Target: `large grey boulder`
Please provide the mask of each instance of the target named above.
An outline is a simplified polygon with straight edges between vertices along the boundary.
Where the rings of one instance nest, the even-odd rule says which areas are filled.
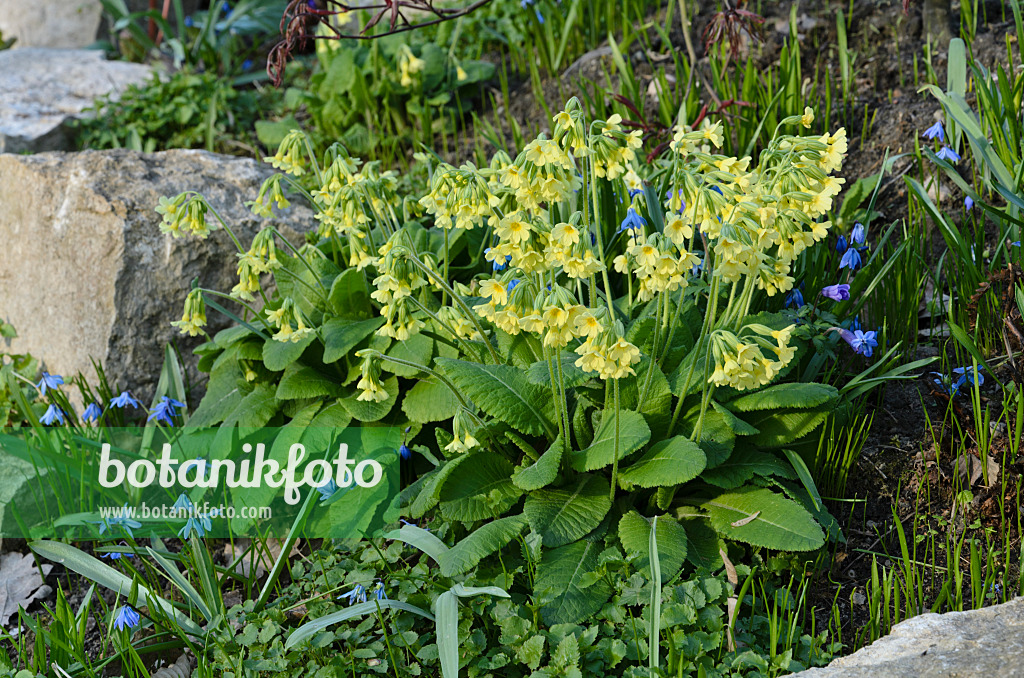
[[[130,85],[145,82],[153,72],[148,66],[118,61],[107,61],[101,51],[29,48],[0,50],[0,153],[36,152],[71,149],[71,141],[66,122],[83,115],[83,110],[92,106],[97,97],[111,94],[118,95]]]
[[[3,0],[0,4],[0,30],[6,38],[17,37],[16,47],[48,47],[67,48],[84,47],[95,42],[101,21],[102,7],[100,0],[33,0],[29,1]]]
[[[147,403],[156,387],[166,342],[176,342],[186,357],[203,338],[184,338],[169,324],[181,317],[183,303],[194,277],[202,287],[228,292],[236,283],[237,250],[224,230],[213,231],[207,239],[175,238],[159,231],[160,216],[154,210],[161,196],[199,190],[224,217],[246,247],[265,221],[254,216],[243,203],[254,198],[270,167],[250,160],[185,149],[149,154],[125,150],[38,154],[31,156],[0,154],[0,317],[13,324],[18,333],[7,350],[31,353],[44,361],[49,371],[69,377],[81,371],[94,383],[91,358],[101,364],[115,387],[128,388]],[[272,222],[296,245],[315,223],[310,210],[296,205]],[[229,323],[211,308],[208,312],[211,333]],[[225,301],[235,312],[242,308]]]
[[[1018,677],[1024,675],[1024,597],[1010,602],[974,611],[919,615],[894,626],[890,634],[851,655],[837,659],[824,668],[811,669],[794,675],[803,678],[942,678],[982,676],[986,678]]]

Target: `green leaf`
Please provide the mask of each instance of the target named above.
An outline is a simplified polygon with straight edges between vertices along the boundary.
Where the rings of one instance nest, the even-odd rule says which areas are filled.
[[[441,567],[441,574],[446,577],[451,577],[468,572],[478,564],[480,560],[503,547],[520,534],[528,522],[525,515],[518,515],[495,520],[476,529],[440,557],[439,563]]]
[[[720,552],[726,548],[725,542],[720,538],[712,527],[704,520],[686,520],[685,525],[688,546],[687,561],[697,568],[703,568],[709,571],[722,567],[723,563]]]
[[[687,552],[687,537],[685,529],[678,522],[667,516],[659,516],[657,522],[657,549],[663,580],[670,580],[678,572],[686,558]],[[651,576],[649,558],[652,521],[635,511],[630,511],[621,518],[618,527],[618,536],[626,552],[639,554],[643,556],[638,566],[647,576]]]
[[[456,595],[450,590],[441,594],[434,603],[434,610],[437,616],[436,629],[437,644],[442,674],[442,678],[458,678],[459,661],[458,656],[459,643],[458,624],[458,603]]]
[[[404,341],[395,341],[385,353],[390,356],[424,366],[429,365],[433,352],[434,340],[419,332]],[[383,371],[391,372],[401,377],[412,378],[425,374],[421,370],[405,365],[390,362],[385,360],[381,364]]]
[[[413,525],[405,524],[400,529],[389,532],[384,535],[385,539],[399,540],[418,549],[440,564],[450,549],[437,537],[427,530]]]
[[[393,376],[381,383],[388,396],[386,400],[379,402],[358,400],[358,393],[345,397],[339,400],[354,419],[364,422],[371,422],[380,420],[389,413],[396,402],[399,390],[397,377]]]
[[[452,392],[450,388],[435,378],[427,378],[420,381],[407,392],[402,403],[402,409],[412,422],[426,423],[451,419],[456,413],[459,407],[459,401]]]
[[[625,489],[630,490],[634,485],[644,488],[672,486],[687,482],[701,474],[706,464],[706,456],[697,444],[682,436],[678,436],[655,443],[642,457],[627,468],[621,470],[619,474],[619,483]]]
[[[512,476],[513,483],[522,490],[529,491],[540,489],[552,483],[557,476],[564,450],[564,444],[560,435],[533,465],[525,467],[517,467]]]
[[[511,482],[512,464],[504,457],[485,451],[472,454],[472,462],[460,466],[446,480],[440,490],[440,507],[445,519],[452,521],[474,521],[500,516],[516,502],[523,492]]]
[[[785,383],[771,386],[751,394],[742,396],[727,404],[730,409],[741,412],[782,409],[807,409],[821,407],[838,399],[839,395],[837,389],[829,385],[814,383]]]
[[[578,356],[573,353],[565,353],[561,355],[562,377],[566,388],[574,388],[592,379],[595,375],[584,371],[574,364]],[[551,385],[551,379],[549,369],[549,361],[542,360],[533,363],[527,368],[526,373],[528,379],[531,383],[543,386],[550,389]],[[558,379],[558,362],[552,362],[550,369],[554,370],[556,383]]]
[[[29,542],[29,547],[36,553],[77,573],[126,598],[133,589],[133,580],[122,573],[70,545],[46,540]],[[155,594],[143,585],[137,585],[138,597],[138,606],[160,607],[163,613],[177,622],[184,631],[201,637],[206,634],[188,617],[179,611],[168,601]]]
[[[315,334],[311,334],[298,342],[270,340],[263,344],[263,361],[266,368],[272,371],[282,371],[301,356],[305,350],[316,338]]]
[[[580,475],[574,483],[565,488],[536,490],[529,495],[524,505],[524,511],[533,530],[541,535],[545,546],[555,547],[579,540],[597,527],[611,508],[611,500],[609,496],[609,483],[605,478],[594,475]]]
[[[541,610],[543,621],[549,626],[562,623],[578,623],[597,613],[611,594],[611,588],[602,578],[583,588],[584,576],[598,568],[598,544],[585,539],[562,547],[543,551],[543,558],[538,566],[535,584],[535,596],[545,604]]]
[[[756,475],[765,476],[775,475],[790,479],[794,477],[794,473],[772,454],[747,446],[743,446],[732,453],[728,459],[713,469],[709,469],[701,475],[701,479],[708,483],[724,489],[734,489],[744,484]]]
[[[823,507],[821,498],[809,469],[800,455],[793,450],[785,449],[782,451],[790,462],[796,472],[808,495],[811,500],[814,509],[820,511]]]
[[[280,400],[290,400],[321,397],[337,397],[340,392],[340,387],[336,382],[327,377],[324,372],[300,363],[294,363],[286,368],[276,391],[276,397]]]
[[[819,548],[824,542],[824,535],[821,528],[807,511],[795,502],[764,488],[745,488],[731,492],[724,493],[701,505],[709,514],[712,525],[718,533],[727,538],[766,548],[788,551],[809,551]]]
[[[758,429],[759,433],[748,438],[753,444],[762,448],[778,448],[788,445],[813,431],[827,418],[827,412],[818,410],[797,409],[793,410],[780,409],[775,411],[762,412],[750,419],[750,423]]]
[[[345,270],[334,279],[328,298],[328,303],[339,318],[350,319],[367,319],[375,316],[366,284],[364,273],[352,268]]]
[[[417,495],[409,510],[411,518],[420,518],[437,505],[441,489],[448,476],[473,455],[462,455],[448,461],[434,472],[428,474],[421,490]]]
[[[384,317],[377,317],[366,320],[356,321],[340,318],[333,318],[325,323],[322,328],[324,340],[324,356],[322,361],[326,364],[330,364],[344,357],[355,347],[384,323]]]
[[[292,632],[285,643],[285,649],[289,649],[297,646],[316,635],[327,627],[347,620],[365,615],[376,615],[378,610],[395,609],[414,613],[430,621],[435,621],[435,616],[418,607],[403,602],[387,599],[383,599],[357,604],[307,623],[299,627]]]
[[[552,439],[557,435],[556,429],[550,418],[550,395],[547,390],[528,381],[521,370],[505,365],[488,365],[438,357],[436,362],[444,373],[464,395],[468,397],[487,414],[510,425],[521,432],[533,435],[548,434]]]
[[[587,448],[571,453],[570,462],[573,468],[579,471],[589,471],[599,469],[612,464],[614,460],[616,443],[614,410],[605,410],[601,424],[595,433],[593,441]],[[650,429],[642,415],[634,411],[626,410],[619,413],[618,457],[620,460],[645,445],[650,440]]]
[[[235,410],[224,420],[223,427],[231,427],[236,425],[246,428],[256,428],[265,426],[278,411],[281,404],[275,397],[276,390],[272,384],[260,383],[253,390],[241,400]]]

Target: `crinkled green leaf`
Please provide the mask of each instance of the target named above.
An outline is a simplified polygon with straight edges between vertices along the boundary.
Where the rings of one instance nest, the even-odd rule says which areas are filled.
[[[579,476],[567,487],[555,489],[547,488],[531,492],[525,502],[524,509],[533,530],[542,535],[544,546],[555,547],[581,539],[599,525],[611,507],[608,481],[601,476],[586,474]]]

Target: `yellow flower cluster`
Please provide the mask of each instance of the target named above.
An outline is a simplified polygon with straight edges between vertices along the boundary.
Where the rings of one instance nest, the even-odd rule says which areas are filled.
[[[373,281],[376,290],[371,294],[372,298],[382,305],[380,313],[388,320],[376,333],[380,336],[386,336],[399,341],[404,341],[425,327],[425,323],[413,315],[414,307],[412,300],[413,292],[426,285],[427,281],[420,272],[408,260],[408,251],[402,246],[395,246],[392,240],[380,249],[381,258],[378,265],[380,273]]]
[[[280,263],[277,258],[277,254],[274,231],[270,228],[264,228],[254,237],[251,247],[247,252],[238,254],[239,260],[237,270],[239,277],[239,283],[231,290],[231,296],[248,301],[253,300],[253,295],[260,291],[260,275],[274,270],[280,267]]]
[[[424,60],[419,58],[414,55],[408,45],[403,44],[399,47],[398,60],[400,79],[400,84],[404,87],[410,87],[414,82],[413,75],[422,72],[426,64]]]
[[[361,365],[361,377],[356,386],[360,391],[357,401],[381,402],[387,400],[389,396],[379,380],[381,370],[379,360],[374,358],[374,353],[359,351],[355,356],[364,358]]]
[[[190,234],[204,240],[211,230],[206,220],[206,215],[209,208],[204,199],[198,195],[185,192],[173,198],[160,197],[156,211],[163,216],[159,227],[162,232],[168,233],[177,238]]]
[[[622,338],[618,333],[609,331],[603,331],[590,336],[574,350],[580,357],[574,363],[586,372],[596,372],[601,379],[617,379],[635,374],[632,365],[640,362],[640,351],[636,346]]]
[[[457,168],[442,162],[435,170],[431,182],[430,192],[419,201],[426,213],[433,216],[435,225],[445,229],[456,228],[470,230],[484,221],[490,221],[493,217],[493,207],[497,205],[497,199],[492,193],[488,182],[478,169],[471,162]]]
[[[303,160],[306,149],[306,136],[300,129],[293,129],[286,134],[274,156],[264,157],[264,162],[268,162],[275,168],[297,177],[303,175],[306,171]]]
[[[377,163],[369,163],[362,165],[360,160],[339,154],[322,174],[322,186],[312,193],[317,208],[316,219],[321,222],[317,233],[326,239],[334,233],[343,237],[364,239],[369,224],[387,214],[390,206],[396,202],[397,176],[394,171],[379,172]]]
[[[272,206],[275,206],[279,209],[284,209],[290,206],[290,202],[285,197],[280,184],[285,176],[275,173],[264,181],[256,199],[247,204],[253,213],[264,218],[273,217]]]
[[[204,332],[203,328],[207,323],[205,302],[200,289],[193,289],[187,296],[184,305],[183,315],[181,320],[172,322],[172,326],[178,327],[182,333],[191,336],[196,336]]]
[[[291,298],[285,298],[277,310],[266,311],[266,318],[279,330],[272,336],[275,341],[297,343],[315,333],[314,329],[307,326],[302,313]],[[296,325],[295,329],[291,328],[293,321]]]
[[[767,384],[788,364],[795,354],[795,349],[788,345],[794,325],[780,330],[773,330],[761,324],[745,325],[741,332],[742,338],[726,330],[718,330],[712,336],[712,352],[715,362],[715,370],[708,381],[719,386],[730,386],[739,390],[754,388]]]
[[[625,274],[634,274],[639,284],[636,296],[642,301],[649,301],[658,293],[674,291],[687,286],[693,267],[701,263],[699,257],[661,235],[654,233],[645,238],[630,229],[630,241],[626,252],[617,256],[613,262],[616,271]]]

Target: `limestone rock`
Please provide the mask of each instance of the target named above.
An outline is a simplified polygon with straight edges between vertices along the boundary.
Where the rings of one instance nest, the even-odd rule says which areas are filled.
[[[154,210],[160,197],[190,190],[200,191],[231,226],[245,247],[266,221],[255,217],[243,204],[254,199],[263,180],[273,170],[257,161],[187,149],[148,154],[121,149],[75,153],[46,153],[29,156],[0,154],[0,317],[13,324],[19,335],[6,350],[31,353],[44,361],[49,371],[69,377],[81,371],[94,384],[93,358],[102,365],[113,387],[128,388],[148,405],[158,380],[165,342],[175,342],[190,364],[191,377],[198,379],[190,352],[203,338],[183,338],[169,322],[179,319],[193,277],[205,288],[227,291],[236,283],[237,251],[226,232],[217,229],[205,240],[172,237],[159,231],[160,216]],[[311,210],[295,205],[273,221],[294,245],[301,245],[303,233],[315,225]],[[230,322],[211,308],[208,312],[211,334]],[[234,312],[242,309],[226,301]]]
[[[836,659],[826,667],[813,669],[794,674],[793,678],[944,678],[978,676],[989,678],[1007,678],[1024,675],[1024,598],[1018,598],[1010,602],[974,611],[919,615],[894,626],[890,634],[849,656]]]
[[[81,116],[84,109],[92,106],[96,97],[113,93],[119,94],[130,85],[140,83],[149,78],[152,72],[147,66],[118,61],[106,61],[102,52],[91,50],[76,50],[30,48],[0,51],[0,133],[0,154],[70,149],[70,140],[65,123],[70,119]],[[30,3],[8,3],[21,5]]]
[[[102,7],[100,0],[33,0],[29,2],[21,2],[14,0],[4,0],[0,5],[0,29],[6,38],[17,37],[16,48],[29,47],[46,47],[67,48],[84,47],[95,42],[101,19]]]

